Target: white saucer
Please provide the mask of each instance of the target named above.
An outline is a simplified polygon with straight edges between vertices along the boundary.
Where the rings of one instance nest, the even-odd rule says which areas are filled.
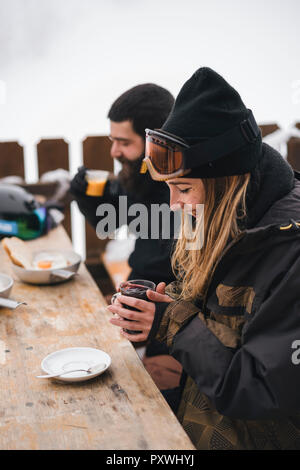
[[[88,374],[83,371],[74,372],[67,374],[61,375],[54,380],[69,382],[77,382],[89,380],[105,372],[111,363],[111,359],[109,355],[102,350],[86,347],[76,347],[74,348],[68,348],[56,351],[45,357],[41,363],[41,367],[44,372],[48,374],[52,374],[62,370],[70,370],[78,368],[86,368],[102,363],[106,364],[105,368],[93,374]]]

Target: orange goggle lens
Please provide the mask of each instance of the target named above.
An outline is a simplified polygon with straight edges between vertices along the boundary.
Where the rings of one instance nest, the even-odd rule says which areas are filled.
[[[163,175],[167,175],[172,174],[184,168],[184,164],[183,151],[184,147],[180,148],[179,144],[174,144],[166,139],[152,135],[147,134],[146,139],[145,156],[149,158],[154,168],[159,174]]]

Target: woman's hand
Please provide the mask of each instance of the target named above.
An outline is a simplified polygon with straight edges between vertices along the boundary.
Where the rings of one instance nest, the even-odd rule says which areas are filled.
[[[117,296],[113,304],[107,307],[115,316],[109,320],[112,324],[121,327],[121,334],[131,341],[134,342],[142,342],[147,339],[153,323],[155,312],[155,302],[173,302],[172,298],[165,294],[165,283],[159,283],[157,287],[156,291],[148,290],[147,293],[148,301],[143,300],[132,297],[121,295]],[[128,329],[134,331],[141,331],[141,333],[133,334],[128,333],[123,329]],[[138,309],[138,311],[124,308],[122,304]],[[131,320],[133,321],[127,321],[127,319]]]

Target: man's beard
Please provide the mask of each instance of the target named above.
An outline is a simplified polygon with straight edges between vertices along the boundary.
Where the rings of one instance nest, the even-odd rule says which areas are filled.
[[[141,174],[140,170],[144,155],[143,155],[136,160],[131,161],[123,157],[119,157],[118,160],[122,165],[122,168],[118,175],[119,180],[125,191],[132,195],[137,199],[148,199],[151,193],[153,194],[153,186],[155,183],[148,174],[148,172],[145,174]]]

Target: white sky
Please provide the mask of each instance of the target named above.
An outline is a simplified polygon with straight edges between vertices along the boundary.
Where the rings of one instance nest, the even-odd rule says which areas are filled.
[[[206,65],[213,68],[237,88],[247,106],[252,108],[259,122],[277,122],[285,126],[300,117],[300,100],[295,99],[300,83],[299,25],[300,11],[300,0],[253,0],[249,2],[242,0],[84,0],[0,0],[0,79],[6,90],[6,100],[0,106],[0,139],[19,139],[25,142],[43,137],[64,136],[69,139],[108,132],[107,112],[113,100],[129,87],[146,82],[154,82],[167,88],[176,95],[182,85],[198,67]]]

